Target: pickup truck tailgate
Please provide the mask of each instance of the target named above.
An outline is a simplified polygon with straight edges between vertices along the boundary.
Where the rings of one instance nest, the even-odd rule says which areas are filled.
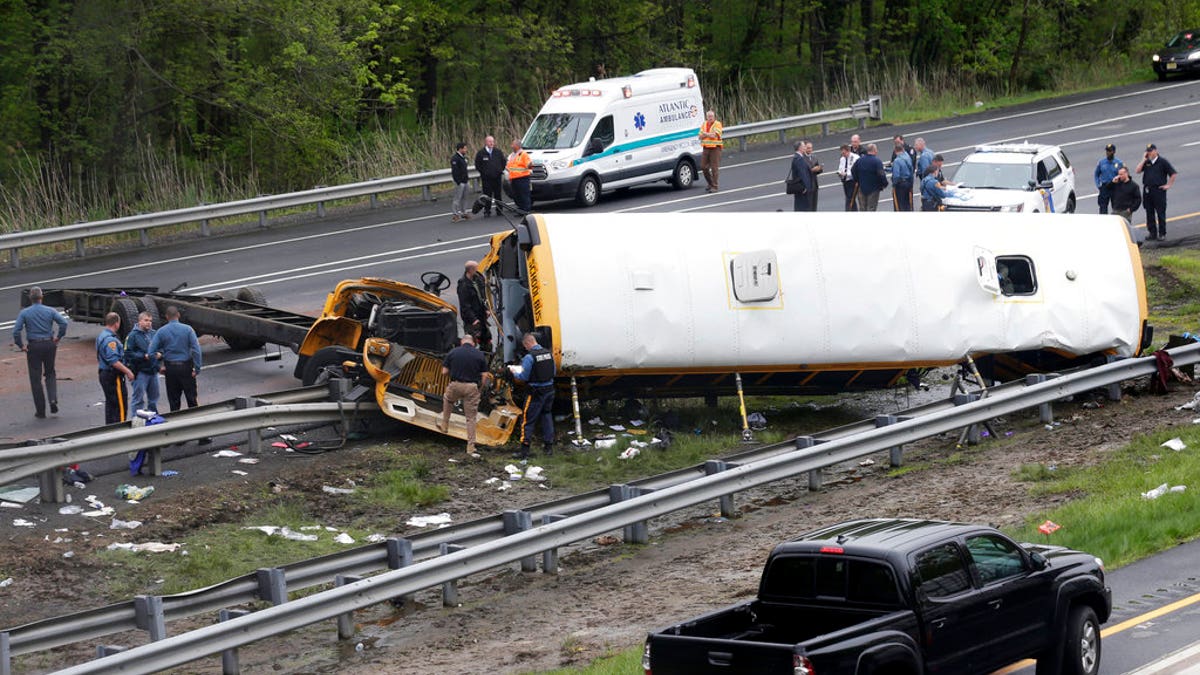
[[[737,673],[775,673],[788,674],[792,673],[794,645],[776,644],[664,634],[655,634],[650,638],[651,660],[651,672],[655,675],[684,675],[704,673],[722,674]]]

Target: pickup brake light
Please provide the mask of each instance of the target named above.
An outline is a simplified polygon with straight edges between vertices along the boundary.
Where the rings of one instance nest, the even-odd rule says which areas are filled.
[[[822,546],[819,552],[825,554],[844,554],[844,548],[836,546]]]

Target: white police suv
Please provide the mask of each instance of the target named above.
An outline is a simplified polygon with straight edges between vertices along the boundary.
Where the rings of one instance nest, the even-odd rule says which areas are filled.
[[[951,180],[958,185],[943,202],[946,211],[992,211],[1015,212],[1070,213],[1076,209],[1075,176],[1069,160],[1061,148],[1053,145],[1026,144],[1001,144],[977,146],[973,153],[965,157]]]

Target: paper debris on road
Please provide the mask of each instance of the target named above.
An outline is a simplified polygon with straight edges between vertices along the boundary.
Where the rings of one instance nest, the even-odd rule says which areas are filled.
[[[83,513],[83,507],[78,505],[70,504],[59,508],[58,513],[62,515],[77,515]]]
[[[231,473],[235,475],[242,476],[249,476],[248,472],[240,470],[231,470]]]
[[[295,531],[287,527],[271,526],[248,526],[241,528],[247,530],[258,530],[270,536],[280,536],[287,539],[297,541],[317,541],[318,535],[310,535]]]
[[[380,543],[386,540],[385,535],[378,533],[373,533],[366,538],[366,541],[370,543]]]
[[[592,418],[588,420],[589,425],[598,426],[602,426],[603,422],[601,418],[597,416]]]
[[[629,424],[634,427],[639,427],[643,425],[645,423],[644,420],[636,419],[632,420],[630,420]]]
[[[524,479],[536,482],[543,482],[547,479],[543,474],[544,469],[540,466],[532,466],[525,469]]]
[[[211,455],[212,457],[217,458],[229,458],[238,457],[242,456],[242,453],[234,450],[227,449],[221,450]]]
[[[613,424],[608,427],[614,431],[622,432],[626,430],[625,426],[618,424]]]
[[[356,489],[348,488],[340,488],[327,485],[322,485],[322,491],[328,494],[337,495],[348,495],[354,493]]]
[[[1163,483],[1157,487],[1147,492],[1141,493],[1142,499],[1152,500],[1157,499],[1162,496],[1169,493],[1182,493],[1186,491],[1186,486],[1183,485],[1171,486],[1167,483]]]
[[[35,527],[35,523],[21,518],[17,518],[12,521],[14,527],[25,527],[30,528]]]
[[[172,543],[150,542],[141,543],[121,542],[115,542],[106,547],[106,550],[123,550],[133,552],[152,552],[156,553],[167,552],[173,552],[182,547],[183,543]]]
[[[248,457],[243,457],[245,458],[237,459],[238,463],[245,464],[249,464],[251,465],[260,463],[260,459]]]
[[[334,537],[334,542],[341,544],[354,544],[355,540],[348,534],[343,532]]]
[[[139,527],[143,524],[142,521],[133,520],[125,521],[115,518],[113,518],[110,525],[110,529],[135,529]]]
[[[13,581],[14,581],[12,577],[8,577],[1,581],[0,582],[0,588],[3,588],[12,585]]]
[[[1187,447],[1185,443],[1179,437],[1175,437],[1161,444],[1161,447],[1166,447],[1175,451],[1181,451]]]
[[[619,454],[619,458],[625,460],[633,458],[640,454],[640,450],[636,447],[630,447],[623,451]]]
[[[425,527],[432,526],[445,527],[451,523],[451,517],[449,513],[444,512],[435,515],[425,516],[414,516],[407,520],[405,524],[416,527]]]
[[[616,444],[616,439],[597,439],[594,443],[594,447],[598,449],[605,449],[614,447]]]

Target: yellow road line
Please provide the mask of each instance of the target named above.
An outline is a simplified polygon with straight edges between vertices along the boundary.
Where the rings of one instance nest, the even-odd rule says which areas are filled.
[[[1176,611],[1200,602],[1200,593],[1199,593],[1137,616],[1115,625],[1104,628],[1101,632],[1102,638],[1106,638],[1143,623]],[[1001,675],[1018,671],[1035,665],[1035,660],[1027,659],[993,672],[992,675]]]

